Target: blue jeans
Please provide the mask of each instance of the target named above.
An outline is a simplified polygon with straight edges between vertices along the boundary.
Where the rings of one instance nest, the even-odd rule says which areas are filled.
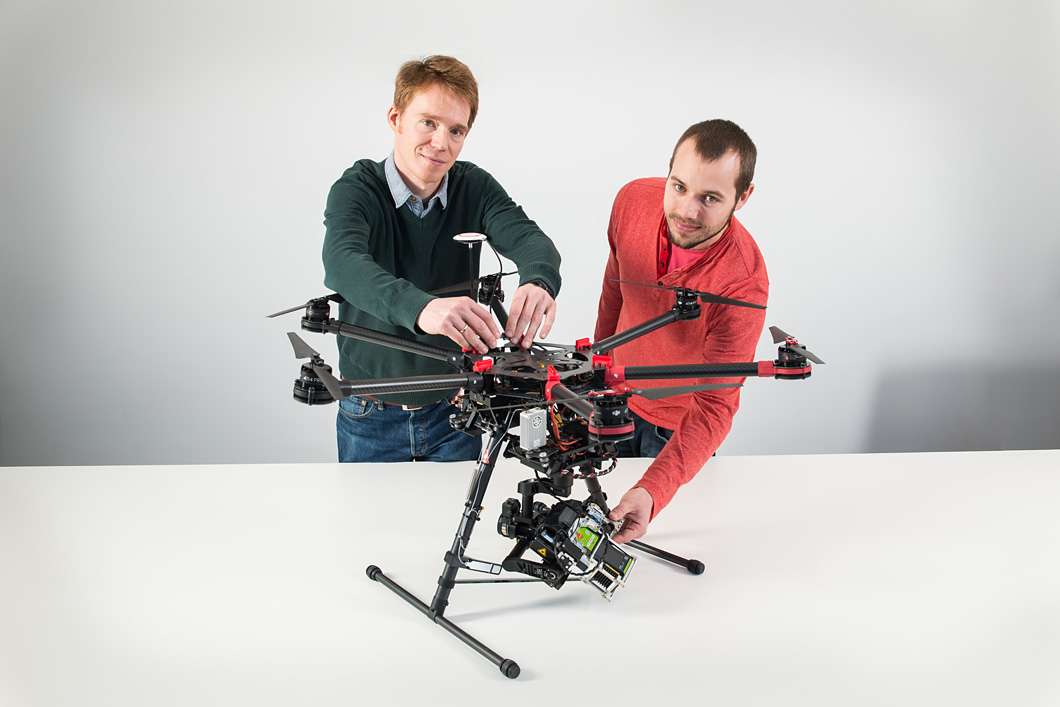
[[[634,438],[617,442],[616,449],[619,457],[657,457],[673,434],[672,430],[660,427],[648,422],[630,410],[634,423]]]
[[[481,451],[481,437],[468,435],[450,427],[448,417],[458,409],[448,400],[410,410],[404,410],[401,406],[377,402],[356,395],[340,400],[336,425],[339,462],[465,461],[478,459]]]

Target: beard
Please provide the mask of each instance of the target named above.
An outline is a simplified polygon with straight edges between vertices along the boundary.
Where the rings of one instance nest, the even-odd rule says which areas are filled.
[[[723,233],[729,226],[735,210],[735,206],[716,230],[711,229],[707,224],[687,221],[671,213],[666,215],[668,236],[671,243],[680,248],[688,250],[693,249]],[[670,225],[675,221],[684,225],[698,227],[698,231],[688,234],[677,231]]]

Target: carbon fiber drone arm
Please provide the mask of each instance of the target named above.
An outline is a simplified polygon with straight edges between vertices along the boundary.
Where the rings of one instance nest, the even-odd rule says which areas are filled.
[[[718,304],[761,309],[765,309],[764,305],[723,297],[709,293],[680,287],[661,287],[615,279],[615,282],[652,288],[674,290],[676,299],[675,304],[668,312],[621,332],[616,333],[594,344],[591,351],[596,354],[604,354],[620,346],[676,321],[696,320],[701,314],[700,300],[710,304]]]
[[[594,411],[594,406],[583,397],[576,394],[562,384],[558,383],[550,387],[550,393],[551,401],[562,404],[584,420],[590,420]]]
[[[483,385],[483,377],[476,373],[465,373],[354,381],[339,380],[321,366],[314,366],[313,370],[336,400],[340,400],[353,395],[384,395],[402,393],[441,390],[449,390],[463,387],[480,389]]]
[[[355,326],[334,319],[330,319],[321,325],[321,331],[356,339],[376,343],[391,348],[409,352],[458,365],[462,358],[462,353],[455,350],[423,343]]]
[[[301,322],[301,329],[315,333],[330,333],[373,343],[443,361],[460,368],[464,361],[461,352],[451,349],[424,343],[360,327],[330,317],[330,301],[342,301],[341,296],[331,295],[310,300],[306,305],[306,310]],[[275,317],[294,311],[298,308],[292,308],[268,316]]]
[[[672,309],[664,314],[623,331],[593,344],[591,349],[594,354],[604,354],[624,344],[683,318],[676,310]]]
[[[760,377],[773,378],[806,378],[812,369],[810,364],[804,362],[780,365],[781,361],[761,361],[741,363],[664,365],[650,366],[613,366],[608,369],[605,380],[610,386],[629,380],[704,378]]]

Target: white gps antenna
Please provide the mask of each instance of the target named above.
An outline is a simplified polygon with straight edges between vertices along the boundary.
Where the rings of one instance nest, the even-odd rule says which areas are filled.
[[[463,243],[468,246],[469,260],[469,272],[471,275],[471,286],[470,296],[473,301],[477,301],[478,289],[478,278],[474,276],[475,270],[473,249],[476,244],[487,241],[488,237],[486,234],[470,232],[454,235],[453,240],[459,243]]]

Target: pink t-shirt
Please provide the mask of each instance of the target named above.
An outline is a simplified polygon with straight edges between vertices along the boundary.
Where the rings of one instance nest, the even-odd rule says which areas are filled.
[[[705,250],[687,250],[673,245],[670,251],[666,272],[671,273],[677,270],[681,269],[694,262],[704,255]]]

